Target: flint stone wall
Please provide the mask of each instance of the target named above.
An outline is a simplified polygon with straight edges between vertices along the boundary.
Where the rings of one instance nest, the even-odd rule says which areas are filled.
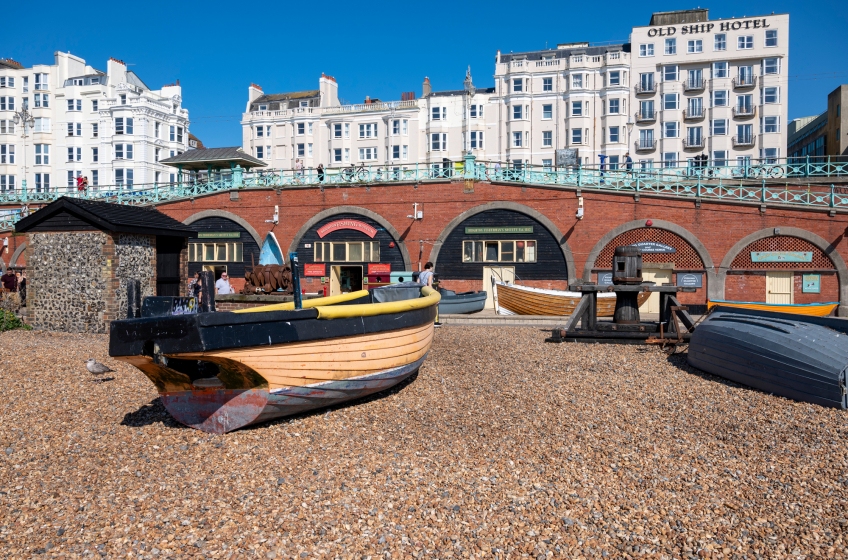
[[[106,333],[111,320],[124,317],[126,313],[126,285],[129,278],[141,279],[142,296],[153,295],[155,283],[155,238],[151,236],[106,233],[97,231],[58,233],[30,233],[28,245],[28,277],[27,320],[34,328],[65,332]]]
[[[116,304],[115,315],[109,319],[121,319],[126,317],[127,303],[127,283],[129,279],[137,279],[141,281],[141,298],[154,295],[155,269],[155,240],[153,236],[127,234],[118,234],[115,246],[115,261],[116,265],[114,274],[116,278],[114,296]]]

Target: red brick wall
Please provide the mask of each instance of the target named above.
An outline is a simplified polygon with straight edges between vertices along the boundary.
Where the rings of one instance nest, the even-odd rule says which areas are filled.
[[[724,299],[734,301],[749,301],[764,302],[766,298],[766,271],[760,272],[748,272],[741,274],[728,274],[725,284],[725,295]],[[839,301],[838,279],[836,273],[821,273],[821,293],[802,293],[802,279],[804,272],[799,271],[794,274],[794,302],[800,304],[833,301]]]
[[[450,280],[440,281],[440,287],[458,292],[491,290],[491,286],[484,287],[482,280]],[[547,289],[566,290],[568,286],[566,280],[554,280],[549,281],[527,280],[520,283],[532,287]]]
[[[833,244],[844,259],[848,259],[848,248],[844,239],[848,216],[840,213],[831,218],[826,212],[768,208],[763,214],[758,207],[703,201],[699,209],[691,199],[656,198],[644,196],[637,202],[629,195],[583,191],[585,218],[579,221],[575,219],[577,200],[576,191],[476,183],[473,192],[464,192],[462,181],[455,183],[389,186],[355,186],[323,189],[304,188],[281,191],[278,195],[274,190],[242,190],[238,201],[230,201],[228,193],[160,205],[161,210],[181,221],[202,210],[224,210],[242,216],[264,237],[271,225],[264,222],[272,217],[274,204],[280,206],[281,220],[274,230],[283,249],[287,250],[299,228],[321,210],[344,205],[364,207],[382,216],[400,232],[411,257],[413,269],[429,260],[433,244],[448,223],[464,211],[489,202],[509,201],[527,206],[545,216],[558,227],[572,250],[576,266],[571,276],[581,278],[587,256],[601,237],[615,227],[633,220],[665,220],[686,228],[705,245],[715,265],[719,265],[726,252],[740,239],[763,228],[794,227],[813,232]],[[749,299],[754,293],[764,293],[764,289],[751,285],[740,294],[739,279],[725,299]],[[414,201],[425,214],[422,220],[408,220]],[[423,251],[419,254],[419,241],[423,241]]]

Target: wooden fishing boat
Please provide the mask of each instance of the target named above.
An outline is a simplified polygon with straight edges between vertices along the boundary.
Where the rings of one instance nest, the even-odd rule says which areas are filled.
[[[494,282],[496,309],[497,313],[503,315],[570,316],[584,294],[577,292],[543,289],[499,282]],[[597,317],[610,317],[614,314],[616,299],[616,294],[610,292],[606,293],[602,292],[597,295]],[[650,297],[650,293],[639,293],[637,304],[641,305]]]
[[[761,302],[750,302],[719,300],[710,300],[708,303],[708,311],[716,306],[729,307],[753,310],[769,311],[811,316],[822,317],[831,315],[838,306],[839,302],[826,302],[806,304],[772,304]]]
[[[848,407],[848,381],[845,376],[848,369],[848,321],[839,318],[806,316],[720,306],[715,309],[692,333],[688,349],[688,363],[693,367],[753,388],[800,401],[844,409]]]
[[[439,288],[441,299],[439,305],[439,314],[468,314],[482,311],[485,306],[487,295],[487,291],[473,291],[457,293],[455,291]]]
[[[110,355],[137,367],[154,383],[167,410],[179,422],[209,433],[223,433],[272,419],[363,397],[395,386],[420,368],[432,343],[439,295],[433,288],[419,286],[390,287],[304,301],[302,309],[295,309],[291,302],[229,312],[211,312],[188,315],[163,314],[111,322]],[[167,309],[167,305],[146,305],[142,309]]]

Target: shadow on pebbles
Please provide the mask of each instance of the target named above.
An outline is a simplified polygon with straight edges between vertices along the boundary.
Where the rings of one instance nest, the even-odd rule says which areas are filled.
[[[379,557],[754,558],[845,557],[848,521],[848,417],[842,412],[791,401],[730,384],[687,368],[684,354],[669,358],[657,349],[608,345],[544,344],[546,333],[530,328],[444,327],[437,332],[434,347],[416,379],[391,393],[349,406],[273,422],[217,437],[177,425],[163,408],[151,383],[136,369],[108,357],[106,336],[16,332],[0,334],[0,557],[232,557],[236,558]],[[95,382],[83,364],[91,356],[115,369],[110,382]]]

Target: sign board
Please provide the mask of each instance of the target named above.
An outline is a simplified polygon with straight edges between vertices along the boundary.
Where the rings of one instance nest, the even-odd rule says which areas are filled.
[[[770,28],[772,24],[767,21],[767,18],[757,18],[755,19],[747,19],[732,21],[708,22],[682,25],[679,29],[675,26],[651,27],[647,33],[647,37],[669,37],[674,36],[680,32],[680,35],[695,35],[712,33],[714,29],[719,32],[758,29]]]
[[[648,253],[656,254],[661,253],[676,253],[676,249],[666,244],[652,241],[644,241],[640,242],[634,243],[630,245],[640,248],[643,254]]]
[[[368,265],[368,275],[383,274],[391,274],[391,263],[372,263]]]
[[[173,297],[172,304],[171,315],[197,314],[197,305],[195,297]]]
[[[752,262],[812,262],[813,252],[793,251],[761,251],[759,252],[751,252],[751,258]]]
[[[198,238],[202,239],[207,238],[220,238],[237,239],[241,237],[241,232],[208,232],[198,232]]]
[[[613,285],[613,272],[597,272],[597,284],[604,286]]]
[[[304,264],[304,276],[309,277],[322,277],[326,275],[326,265],[322,263],[323,264]]]
[[[802,274],[802,293],[820,293],[821,291],[820,280],[821,282],[821,274]]]
[[[504,226],[502,227],[465,227],[465,234],[471,235],[476,234],[533,234],[533,226]]]
[[[338,230],[347,229],[358,231],[367,235],[372,238],[376,235],[377,231],[375,228],[361,221],[349,219],[345,219],[341,220],[337,220],[326,224],[317,230],[317,233],[320,238],[324,238],[328,234]]]
[[[699,288],[703,287],[703,274],[697,273],[677,273],[677,286],[682,287],[690,287]]]
[[[579,165],[578,149],[557,149],[555,152],[555,161],[557,167],[575,166]]]

